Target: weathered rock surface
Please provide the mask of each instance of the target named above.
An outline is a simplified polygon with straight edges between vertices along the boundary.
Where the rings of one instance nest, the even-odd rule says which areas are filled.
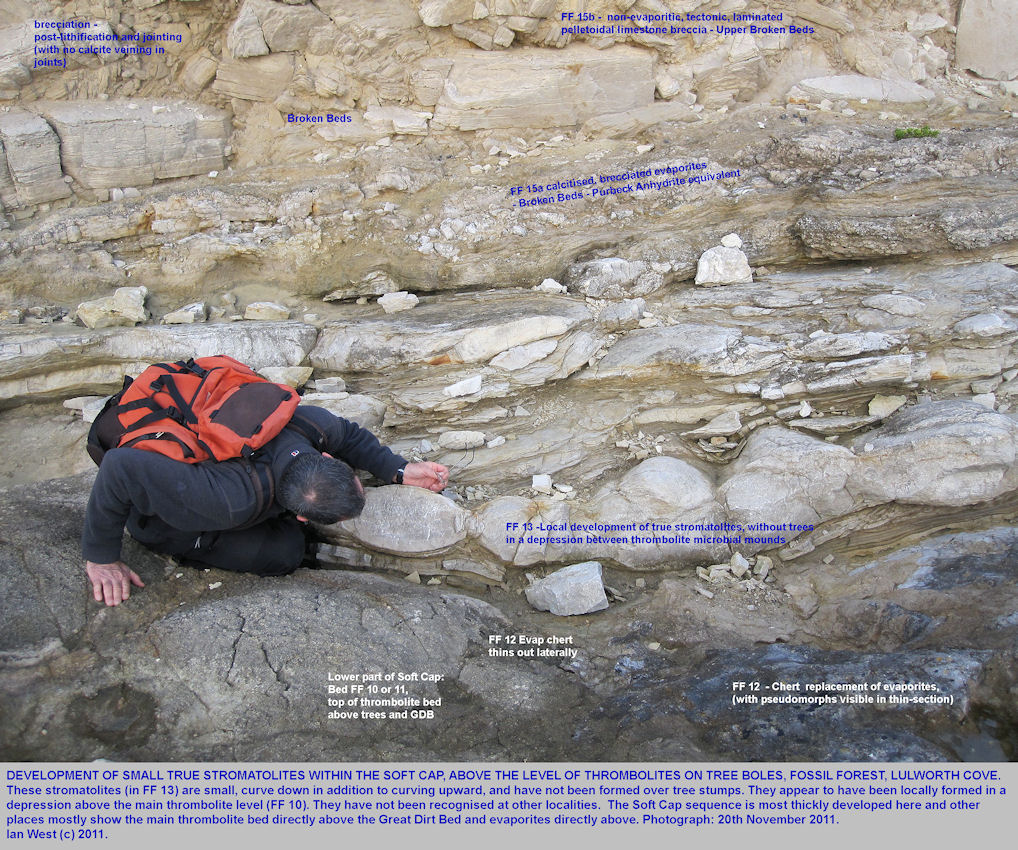
[[[466,512],[441,496],[419,488],[391,486],[369,490],[364,510],[358,517],[339,524],[342,530],[350,534],[363,544],[380,551],[412,556],[446,551],[466,536]]]
[[[623,111],[652,104],[655,86],[650,53],[635,48],[621,47],[607,53],[580,46],[572,46],[559,51],[525,50],[496,54],[465,52],[455,57],[435,109],[434,123],[440,126],[463,130],[490,128],[514,128],[522,125],[538,128],[577,125],[596,115]]]
[[[915,406],[895,413],[879,428],[855,440],[852,447],[860,460],[849,487],[863,499],[937,505],[962,505],[987,501],[1013,489],[1018,481],[1018,472],[1014,468],[1015,453],[1018,448],[1018,425],[1010,418],[985,409],[979,405],[955,401]],[[975,469],[971,461],[974,452],[980,458]]]
[[[956,54],[956,63],[962,68],[974,71],[984,77],[999,80],[1011,80],[1018,76],[1018,54],[1013,41],[1006,36],[1008,23],[1018,14],[1018,7],[1013,0],[962,0],[959,7]]]
[[[836,75],[825,77],[805,79],[798,83],[798,87],[808,94],[824,98],[847,100],[851,102],[866,101],[903,105],[928,102],[934,98],[934,94],[921,86],[911,82],[875,79],[859,75]]]
[[[983,712],[1000,717],[1008,680],[998,672],[1007,655],[979,648],[979,633],[970,633],[968,648],[949,651],[897,648],[861,654],[783,646],[712,650],[702,660],[665,648],[676,644],[665,612],[629,625],[594,628],[576,642],[577,658],[560,664],[489,656],[489,634],[557,635],[549,616],[517,607],[515,593],[496,596],[495,605],[443,588],[432,589],[355,572],[305,571],[277,580],[175,567],[129,542],[125,556],[147,582],[127,603],[107,611],[86,598],[76,548],[89,476],[0,493],[5,528],[0,594],[7,602],[0,635],[0,684],[6,711],[0,750],[8,760],[117,758],[134,760],[233,759],[258,761],[280,753],[310,761],[354,757],[367,760],[443,759],[646,760],[672,756],[860,760],[868,753],[888,759],[1000,758],[991,738],[980,739],[971,719]],[[330,719],[322,696],[321,669],[350,674],[422,669],[443,678],[414,692],[443,702],[428,727]],[[834,704],[803,711],[803,706],[732,707],[730,682],[764,676],[780,681],[931,682],[953,705],[864,707]],[[979,579],[924,561],[910,592]],[[916,572],[902,559],[895,576]],[[985,573],[1006,569],[1006,556]]]
[[[60,157],[60,142],[50,125],[35,114],[17,110],[0,115],[0,205],[0,209],[35,204],[66,197],[70,194],[70,189],[64,181]]]
[[[325,408],[334,414],[352,421],[365,428],[374,430],[381,426],[386,412],[385,403],[369,395],[364,394],[336,393],[324,393],[317,392],[304,394],[303,402]]]
[[[148,186],[156,180],[203,173],[224,168],[224,153],[230,129],[226,112],[182,103],[140,100],[125,103],[105,102],[45,102],[35,107],[54,129],[60,140],[60,154],[64,171],[86,188],[105,189],[116,186]]]
[[[680,714],[697,728],[705,729],[698,742],[705,745],[707,736],[721,735],[717,744],[733,746],[743,755],[773,753],[781,760],[796,758],[803,752],[818,760],[841,760],[868,747],[870,758],[882,761],[937,761],[958,759],[958,743],[945,733],[952,723],[943,716],[949,711],[955,719],[962,717],[980,671],[990,654],[977,652],[861,654],[853,653],[827,653],[801,648],[774,646],[749,650],[722,650],[710,656],[689,679],[658,683],[654,674],[634,674],[633,691],[626,701],[657,702],[667,692],[684,694],[681,702],[673,698],[668,714]],[[734,674],[744,668],[748,681],[821,683],[835,681],[868,684],[875,682],[928,682],[956,698],[954,709],[939,705],[903,707],[899,705],[866,706],[868,710],[860,712],[855,704],[843,703],[833,694],[834,704],[819,705],[803,702],[777,706],[773,711],[761,712],[757,706],[732,705],[731,681],[744,680]],[[610,702],[604,709],[610,713],[614,707]]]
[[[304,361],[316,340],[316,329],[296,322],[280,323],[251,323],[153,326],[149,325],[128,329],[90,331],[59,326],[54,328],[18,326],[4,330],[0,338],[0,398],[7,400],[33,396],[78,395],[91,389],[119,387],[124,374],[136,374],[152,362],[177,360],[226,353],[258,370],[265,366],[297,366]]]
[[[116,622],[83,607],[82,573],[62,568],[46,582],[47,592],[32,596],[41,565],[74,562],[81,501],[76,510],[66,510],[68,526],[48,535],[54,549],[36,550],[47,561],[22,560],[16,541],[8,544],[4,557],[21,563],[13,582],[5,581],[4,598],[20,594],[18,610],[31,619],[5,619],[2,686],[8,722],[0,747],[6,759],[39,757],[89,759],[101,755],[137,759],[200,757],[259,760],[279,751],[307,761],[328,758],[401,759],[422,752],[442,759],[445,738],[455,738],[463,759],[497,753],[498,728],[519,747],[514,757],[540,751],[549,759],[563,755],[576,708],[588,712],[594,700],[557,668],[539,664],[486,667],[487,632],[502,633],[508,622],[493,606],[455,593],[429,594],[385,579],[341,573],[304,573],[276,582],[222,574],[220,587],[210,591],[208,577],[198,570],[164,578],[159,559],[132,549],[132,560],[149,585],[117,612]],[[443,700],[438,723],[394,736],[386,724],[370,727],[359,722],[328,720],[322,693],[320,669],[357,673],[409,669],[408,665],[443,678],[420,695]],[[530,709],[555,712],[563,718],[560,746],[546,746],[520,727],[515,714],[481,707],[505,683],[526,691]],[[483,690],[470,684],[479,667],[488,686]],[[69,594],[65,605],[50,609],[63,586]],[[121,644],[113,633],[138,633],[138,639]],[[59,491],[30,506],[57,505]],[[37,675],[43,665],[51,670],[48,685]],[[323,653],[318,662],[308,664],[308,651]],[[20,524],[27,540],[34,530],[30,522]],[[487,718],[510,717],[509,726]],[[48,720],[37,709],[46,704]]]

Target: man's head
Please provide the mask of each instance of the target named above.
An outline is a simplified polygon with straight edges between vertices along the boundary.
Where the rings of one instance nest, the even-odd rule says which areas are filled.
[[[365,501],[362,486],[348,465],[340,461],[313,451],[307,451],[299,454],[286,468],[277,483],[276,500],[285,508],[300,517],[321,524],[330,524],[359,515],[364,507]]]

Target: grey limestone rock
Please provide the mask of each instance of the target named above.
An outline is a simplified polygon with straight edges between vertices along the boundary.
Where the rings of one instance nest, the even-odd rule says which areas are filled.
[[[841,99],[852,101],[865,100],[876,103],[911,104],[930,102],[934,97],[933,92],[915,83],[905,81],[885,80],[858,75],[835,75],[801,80],[796,87],[817,98]]]
[[[779,427],[766,427],[753,432],[741,454],[727,469],[718,492],[731,520],[748,525],[758,523],[782,526],[786,524],[815,525],[818,521],[842,515],[855,509],[856,501],[848,486],[851,476],[856,470],[857,459],[849,449]],[[785,530],[784,535],[789,540],[801,532]],[[763,532],[752,536],[769,536]]]
[[[681,711],[694,724],[709,724],[710,732],[700,734],[720,735],[719,746],[736,745],[743,755],[766,752],[777,758],[785,758],[793,751],[819,760],[852,758],[849,754],[866,752],[869,758],[884,761],[919,760],[949,760],[956,757],[946,715],[962,717],[990,654],[978,651],[854,652],[833,652],[793,646],[776,645],[749,649],[723,649],[707,658],[682,684],[674,680],[669,684],[684,694]],[[954,706],[923,704],[905,707],[888,702],[859,711],[860,705],[845,703],[809,707],[808,700],[778,706],[776,711],[765,714],[732,704],[731,689],[732,674],[742,667],[750,679],[762,677],[774,682],[853,682],[867,687],[859,692],[872,697],[868,687],[873,683],[927,682],[935,684],[941,694],[955,695]]]
[[[360,317],[331,322],[323,329],[312,357],[314,367],[331,371],[377,371],[402,366],[482,363],[512,348],[547,339],[556,339],[590,325],[590,315],[583,304],[567,298],[552,299],[539,295],[500,295],[486,299],[484,311],[478,311],[473,298],[444,299],[441,304],[430,300],[405,313],[370,319]]]
[[[631,330],[638,326],[640,320],[646,308],[646,302],[641,298],[635,299],[626,299],[620,302],[609,304],[599,313],[597,321],[599,326],[610,332],[627,330]]]
[[[364,428],[373,429],[382,425],[387,408],[385,403],[371,396],[364,394],[352,394],[344,392],[315,392],[305,394],[302,398],[304,403],[323,407],[334,414],[354,422]]]
[[[1014,333],[1018,328],[1018,323],[998,313],[984,313],[967,318],[957,323],[953,330],[961,336],[978,338],[997,337]]]
[[[443,448],[457,451],[461,451],[479,447],[485,444],[485,437],[484,432],[452,430],[441,433],[437,443]]]
[[[147,325],[130,328],[109,328],[95,331],[61,325],[53,327],[20,325],[0,332],[4,345],[0,350],[0,399],[79,395],[86,390],[119,386],[125,373],[136,374],[153,362],[177,360],[226,353],[258,370],[266,366],[293,366],[302,364],[314,344],[317,334],[314,327],[295,322],[240,322],[231,324]]]
[[[760,339],[748,342],[738,329],[714,326],[682,323],[667,327],[635,330],[616,343],[594,367],[581,375],[581,379],[594,381],[615,378],[637,378],[658,373],[663,367],[711,374],[736,376],[770,368],[783,360],[780,346]]]
[[[589,297],[619,299],[647,295],[661,288],[664,282],[662,274],[652,269],[648,263],[641,261],[631,261],[617,257],[586,262],[570,269],[568,279],[571,287]]]
[[[848,485],[862,499],[916,504],[956,506],[983,502],[1015,489],[1018,478],[1014,463],[1018,449],[1018,426],[1010,417],[988,410],[980,405],[962,401],[940,401],[903,408],[885,420],[881,427],[857,438],[851,448],[859,456]]]
[[[205,302],[195,302],[184,306],[165,315],[162,320],[164,324],[190,324],[203,322],[207,319],[208,311]]]
[[[244,314],[244,318],[248,320],[267,321],[284,321],[290,318],[290,310],[286,306],[273,302],[253,302],[246,307]]]

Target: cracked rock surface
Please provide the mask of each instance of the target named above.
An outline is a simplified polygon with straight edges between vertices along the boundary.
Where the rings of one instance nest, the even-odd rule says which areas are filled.
[[[1001,757],[1000,743],[987,731],[1007,724],[1014,667],[1006,663],[1018,626],[1014,616],[1013,569],[1006,555],[984,560],[979,553],[997,549],[980,534],[961,535],[861,567],[864,576],[845,582],[844,571],[818,560],[800,571],[815,584],[820,609],[806,616],[787,600],[794,574],[749,592],[734,584],[717,583],[712,601],[694,592],[698,579],[680,574],[647,586],[616,572],[604,575],[615,601],[609,610],[568,620],[532,610],[512,590],[423,587],[364,572],[317,570],[271,579],[180,567],[129,542],[124,556],[147,582],[126,604],[108,610],[85,598],[83,576],[66,566],[77,562],[77,539],[90,473],[80,477],[3,491],[0,507],[5,529],[0,588],[8,616],[0,637],[0,694],[5,705],[0,750],[10,760],[272,760],[283,756],[299,760],[623,760],[765,758],[924,760]],[[731,705],[731,681],[755,679],[800,681],[930,681],[953,698],[949,707],[915,706],[866,715],[843,705],[750,712]],[[433,720],[394,722],[328,718],[329,676],[420,673],[409,693],[436,702]],[[489,653],[490,635],[524,634],[577,648],[574,656],[500,658]],[[890,598],[882,610],[866,599],[882,583]],[[996,540],[1009,552],[1015,545],[1013,529],[999,530]],[[995,600],[988,621],[979,611],[989,593]],[[961,612],[950,610],[960,594],[969,602]],[[959,648],[936,650],[946,637]]]

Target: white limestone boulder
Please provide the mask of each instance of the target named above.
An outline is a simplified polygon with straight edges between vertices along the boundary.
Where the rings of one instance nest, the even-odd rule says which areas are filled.
[[[850,489],[868,502],[895,502],[936,506],[958,506],[978,504],[1014,490],[1018,484],[1018,470],[1014,467],[1018,448],[1018,425],[1011,418],[974,403],[950,400],[917,405],[901,409],[886,420],[882,427],[859,437],[851,445],[858,458],[849,480]]]
[[[746,527],[759,523],[783,527],[777,532],[790,541],[802,532],[787,525],[816,525],[821,521],[849,513],[860,504],[850,486],[859,460],[850,450],[811,436],[794,432],[782,427],[766,427],[753,432],[739,457],[730,464],[718,489],[718,497],[725,506],[729,519]]]
[[[150,315],[144,304],[148,293],[146,287],[120,287],[112,295],[79,304],[77,310],[78,319],[88,328],[93,329],[122,326],[133,326],[146,321]]]
[[[958,14],[956,44],[956,63],[960,68],[973,71],[983,77],[998,80],[1012,80],[1018,77],[1018,44],[1014,36],[1014,25],[1018,17],[1018,0],[962,0]]]
[[[392,485],[367,489],[365,508],[358,517],[324,528],[323,532],[331,538],[337,530],[346,533],[359,543],[369,548],[397,555],[418,556],[446,551],[466,538],[466,520],[468,513],[458,507],[449,499],[421,488],[402,485]]]
[[[386,314],[390,314],[407,311],[412,309],[419,303],[419,298],[415,295],[406,291],[400,291],[387,293],[378,299],[377,303],[380,305]]]
[[[712,247],[704,252],[698,260],[695,285],[710,286],[730,284],[751,283],[753,279],[747,257],[740,248],[723,246]]]
[[[563,568],[535,582],[525,590],[525,596],[532,606],[539,610],[548,611],[559,616],[569,616],[587,614],[606,609],[608,602],[602,581],[602,567],[598,561],[588,561]]]

